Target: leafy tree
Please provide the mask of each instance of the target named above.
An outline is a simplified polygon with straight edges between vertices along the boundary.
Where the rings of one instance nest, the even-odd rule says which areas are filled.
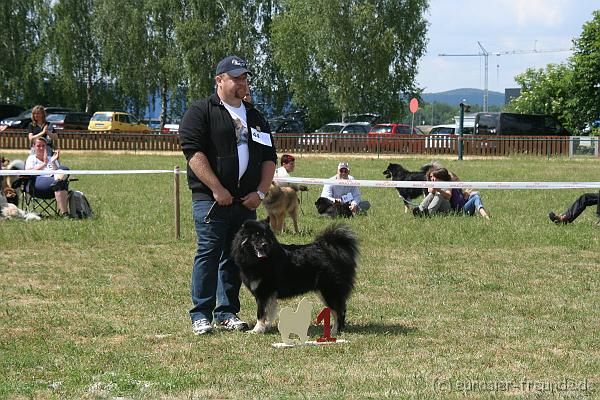
[[[94,87],[95,82],[100,79],[100,52],[98,40],[93,30],[94,0],[59,0],[54,5],[53,10],[55,17],[55,23],[51,35],[54,53],[58,60],[59,79],[62,85],[65,97],[72,100],[63,104],[79,107],[83,106],[86,112],[91,113],[93,105]]]
[[[531,114],[548,114],[552,115],[566,128],[571,131],[575,129],[577,124],[575,120],[574,106],[575,106],[573,87],[573,73],[572,68],[567,64],[564,63],[560,64],[550,64],[544,69],[528,69],[522,74],[516,76],[515,80],[521,87],[521,92],[520,96],[512,101],[507,110],[520,113]]]
[[[255,23],[259,11],[261,0],[231,0],[226,2],[221,0],[182,0],[183,13],[181,22],[176,26],[177,40],[181,46],[182,58],[185,68],[185,74],[188,79],[186,83],[189,98],[206,97],[214,91],[214,78],[215,68],[218,61],[228,55],[235,54],[246,59],[254,65],[256,50],[260,40]]]
[[[149,45],[149,61],[148,66],[150,78],[150,89],[160,93],[161,101],[161,129],[167,121],[167,106],[169,93],[172,101],[176,96],[178,87],[183,77],[183,67],[181,63],[180,50],[175,33],[176,25],[181,21],[181,9],[182,5],[180,0],[146,0],[148,47]]]
[[[522,113],[535,113],[550,114],[556,117],[563,126],[572,132],[577,132],[587,123],[596,119],[600,118],[600,11],[594,11],[592,20],[584,24],[581,36],[574,41],[575,47],[575,52],[568,62],[556,65],[550,64],[544,69],[530,69],[514,78],[522,87],[520,97],[512,101],[508,108],[514,111]]]
[[[382,0],[333,0],[326,2],[318,0],[284,0],[282,4],[282,11],[273,19],[272,42],[275,61],[288,78],[294,101],[301,106],[309,107],[309,118],[314,120],[332,110],[342,114],[369,111],[378,112],[388,119],[399,120],[405,112],[405,101],[420,92],[414,86],[417,64],[425,49],[427,27],[423,14],[428,5],[426,0],[416,0],[404,2],[393,2]]]
[[[27,106],[36,103],[43,103],[47,100],[44,80],[47,63],[46,41],[44,28],[51,24],[49,9],[50,0],[14,0],[0,2],[0,15],[2,23],[0,25],[0,100],[12,102]]]
[[[101,51],[100,67],[103,74],[108,76],[108,84],[113,86],[115,91],[122,94],[125,101],[120,108],[131,109],[138,116],[147,104],[152,75],[149,69],[150,63],[155,62],[150,55],[145,8],[145,0],[133,0],[124,2],[119,0],[97,0],[94,12],[94,24]]]
[[[574,68],[573,75],[573,81],[574,85],[571,90],[570,96],[575,95],[577,112],[573,122],[580,127],[589,122],[600,119],[600,10],[593,11],[593,19],[583,25],[581,36],[574,41],[575,51],[572,59],[572,63]]]

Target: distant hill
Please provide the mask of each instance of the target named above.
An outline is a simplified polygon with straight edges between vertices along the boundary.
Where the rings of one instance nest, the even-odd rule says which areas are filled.
[[[423,93],[422,97],[425,102],[430,103],[434,102],[445,103],[453,105],[459,105],[464,99],[469,104],[475,105],[476,104],[483,105],[483,90],[472,88],[461,88],[448,91],[436,93]],[[503,93],[492,91],[488,91],[488,105],[503,105],[505,97]]]

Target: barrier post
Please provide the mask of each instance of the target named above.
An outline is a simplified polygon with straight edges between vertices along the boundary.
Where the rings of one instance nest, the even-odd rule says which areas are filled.
[[[180,166],[174,166],[174,197],[175,219],[175,237],[178,241],[180,238],[180,201],[179,178]]]

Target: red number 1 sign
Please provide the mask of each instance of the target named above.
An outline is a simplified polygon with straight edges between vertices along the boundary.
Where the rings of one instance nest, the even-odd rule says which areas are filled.
[[[317,342],[334,342],[338,339],[330,337],[330,333],[331,329],[330,324],[330,312],[331,314],[330,308],[326,307],[318,314],[316,322],[317,326],[322,320],[324,325],[324,329],[323,336],[317,339]]]

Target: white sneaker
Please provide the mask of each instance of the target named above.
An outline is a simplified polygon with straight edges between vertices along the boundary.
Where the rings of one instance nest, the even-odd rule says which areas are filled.
[[[192,326],[192,330],[195,335],[199,335],[212,332],[213,328],[211,324],[208,320],[203,318],[204,319],[197,320],[193,322]]]
[[[236,315],[232,315],[231,317],[225,320],[220,322],[219,326],[227,330],[248,331],[249,327],[247,323],[239,319]]]

